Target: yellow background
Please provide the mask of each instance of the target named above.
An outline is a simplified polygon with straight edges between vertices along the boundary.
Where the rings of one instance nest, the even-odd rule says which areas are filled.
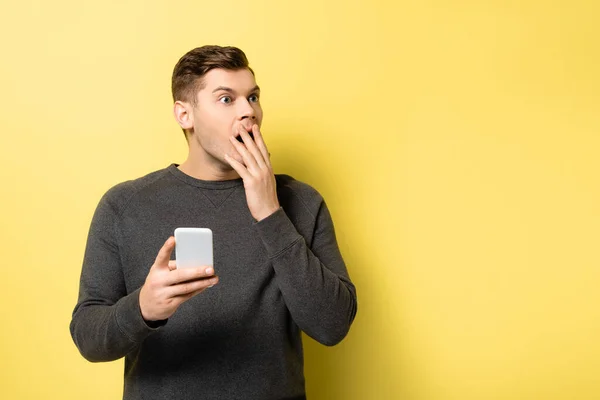
[[[91,216],[101,195],[114,184],[184,160],[187,145],[171,114],[170,75],[179,56],[202,44],[237,45],[246,51],[263,92],[264,130],[276,170],[312,184],[324,195],[332,211],[339,242],[359,294],[359,313],[348,337],[338,347],[326,348],[306,339],[306,374],[309,399],[545,399],[600,399],[600,188],[598,183],[600,138],[600,5],[596,0],[516,1],[266,1],[2,1],[0,5],[0,75],[1,237],[2,275],[0,279],[0,399],[117,399],[122,393],[122,362],[90,364],[79,355],[69,335],[70,316],[76,301],[81,263]]]

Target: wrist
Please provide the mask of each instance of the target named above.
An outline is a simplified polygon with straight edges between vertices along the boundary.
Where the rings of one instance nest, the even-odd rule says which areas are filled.
[[[142,318],[146,323],[153,321],[157,319],[152,316],[151,313],[149,313],[144,300],[145,294],[145,286],[147,285],[143,285],[140,291],[139,298],[139,307]]]
[[[267,218],[272,215],[276,212],[281,208],[279,204],[275,206],[271,207],[260,213],[255,216],[254,217],[257,223]]]
[[[144,317],[144,321],[145,323],[149,328],[156,329],[160,327],[165,325],[167,323],[168,319],[160,320],[146,320]]]
[[[141,298],[140,301],[140,313],[144,322],[148,327],[153,328],[157,328],[166,324],[168,318],[163,319],[144,310],[144,308],[142,305]]]

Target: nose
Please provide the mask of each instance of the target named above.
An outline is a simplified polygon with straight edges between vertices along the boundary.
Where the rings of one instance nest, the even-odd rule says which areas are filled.
[[[254,122],[256,119],[256,111],[250,102],[246,99],[243,99],[245,100],[239,102],[240,106],[239,113],[239,119],[241,120],[248,119]]]

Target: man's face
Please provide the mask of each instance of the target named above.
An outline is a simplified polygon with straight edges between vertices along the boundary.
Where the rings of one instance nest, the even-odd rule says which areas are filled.
[[[261,126],[263,115],[259,100],[260,92],[253,74],[247,69],[238,70],[212,69],[203,78],[203,87],[197,94],[197,104],[192,108],[193,132],[189,137],[190,145],[198,144],[203,150],[210,162],[215,162],[227,170],[232,168],[224,159],[224,155],[228,154],[243,164],[242,159],[229,140],[230,136],[240,137],[237,129],[241,126],[249,132],[254,124]]]

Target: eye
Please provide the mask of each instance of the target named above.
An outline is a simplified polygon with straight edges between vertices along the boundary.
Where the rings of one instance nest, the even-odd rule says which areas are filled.
[[[229,104],[233,101],[232,100],[230,96],[224,96],[219,99],[220,102],[225,104]]]
[[[254,94],[249,97],[249,101],[252,102],[256,103],[260,100],[259,99],[258,95]]]

